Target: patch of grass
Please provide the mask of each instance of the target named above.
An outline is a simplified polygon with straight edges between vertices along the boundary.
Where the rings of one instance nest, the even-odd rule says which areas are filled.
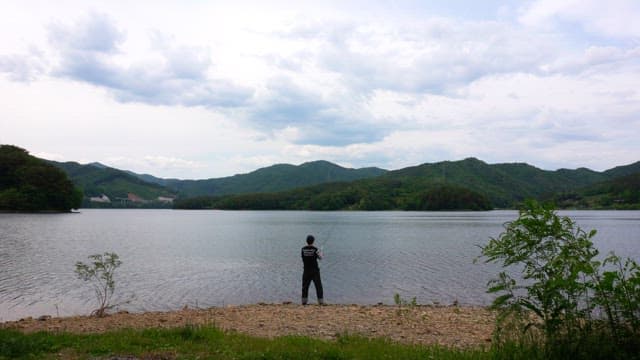
[[[17,331],[11,330],[0,330],[0,357],[9,359],[10,358],[23,357],[27,358],[34,355],[46,352],[53,352],[57,350],[57,345],[60,345],[58,340],[45,333],[39,333],[28,336],[26,336]]]
[[[271,339],[253,337],[233,332],[224,332],[214,327],[188,327],[168,329],[122,330],[100,334],[39,333],[27,334],[12,330],[0,329],[0,359],[50,359],[63,357],[67,358],[88,359],[133,356],[140,358],[173,359],[302,359],[335,360],[348,359],[491,359],[490,353],[482,350],[462,350],[433,346],[405,345],[382,339],[370,339],[350,335],[340,336],[337,341],[327,341],[298,336],[288,336]]]
[[[599,338],[584,338],[583,347],[587,350],[579,351],[571,347],[557,348],[553,352],[536,342],[525,343],[513,341],[501,342],[496,346],[486,349],[453,349],[435,345],[429,346],[400,344],[387,339],[371,339],[350,335],[342,335],[335,341],[328,341],[299,336],[287,336],[271,339],[253,337],[233,332],[225,332],[212,326],[187,326],[181,328],[167,329],[121,330],[99,334],[40,333],[26,334],[13,330],[0,329],[0,359],[105,359],[134,357],[140,359],[229,359],[252,360],[306,359],[315,360],[371,359],[435,359],[522,360],[565,359],[635,359],[637,352],[605,346]]]

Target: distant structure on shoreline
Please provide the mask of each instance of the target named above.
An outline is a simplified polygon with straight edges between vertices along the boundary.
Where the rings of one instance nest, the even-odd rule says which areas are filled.
[[[104,194],[99,195],[101,196],[95,197],[90,197],[90,202],[105,203],[111,203],[111,202],[110,198],[106,195]]]

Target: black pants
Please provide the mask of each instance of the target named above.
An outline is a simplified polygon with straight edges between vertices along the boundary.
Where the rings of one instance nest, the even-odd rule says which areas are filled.
[[[308,296],[308,292],[310,284],[313,281],[315,287],[318,300],[321,301],[323,298],[323,291],[320,274],[320,270],[304,270],[302,278],[302,297],[303,303],[306,303]]]

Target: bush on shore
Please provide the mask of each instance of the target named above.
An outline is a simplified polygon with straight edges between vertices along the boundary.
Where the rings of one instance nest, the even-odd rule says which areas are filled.
[[[501,347],[523,346],[538,349],[545,358],[600,359],[622,359],[637,358],[640,351],[640,269],[633,259],[624,260],[612,253],[601,262],[592,241],[597,231],[584,232],[571,218],[559,216],[550,205],[542,205],[534,201],[527,201],[516,220],[505,224],[505,231],[482,248],[482,253],[487,262],[500,263],[506,270],[499,273],[498,277],[489,283],[489,292],[499,295],[492,304],[499,312],[494,346]],[[512,277],[509,273],[520,270],[520,276]]]

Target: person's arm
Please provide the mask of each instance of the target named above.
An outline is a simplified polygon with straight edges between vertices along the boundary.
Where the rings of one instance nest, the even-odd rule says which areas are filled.
[[[322,255],[322,251],[319,249],[317,249],[316,252],[316,254],[318,258],[318,260],[322,260],[323,256]]]

